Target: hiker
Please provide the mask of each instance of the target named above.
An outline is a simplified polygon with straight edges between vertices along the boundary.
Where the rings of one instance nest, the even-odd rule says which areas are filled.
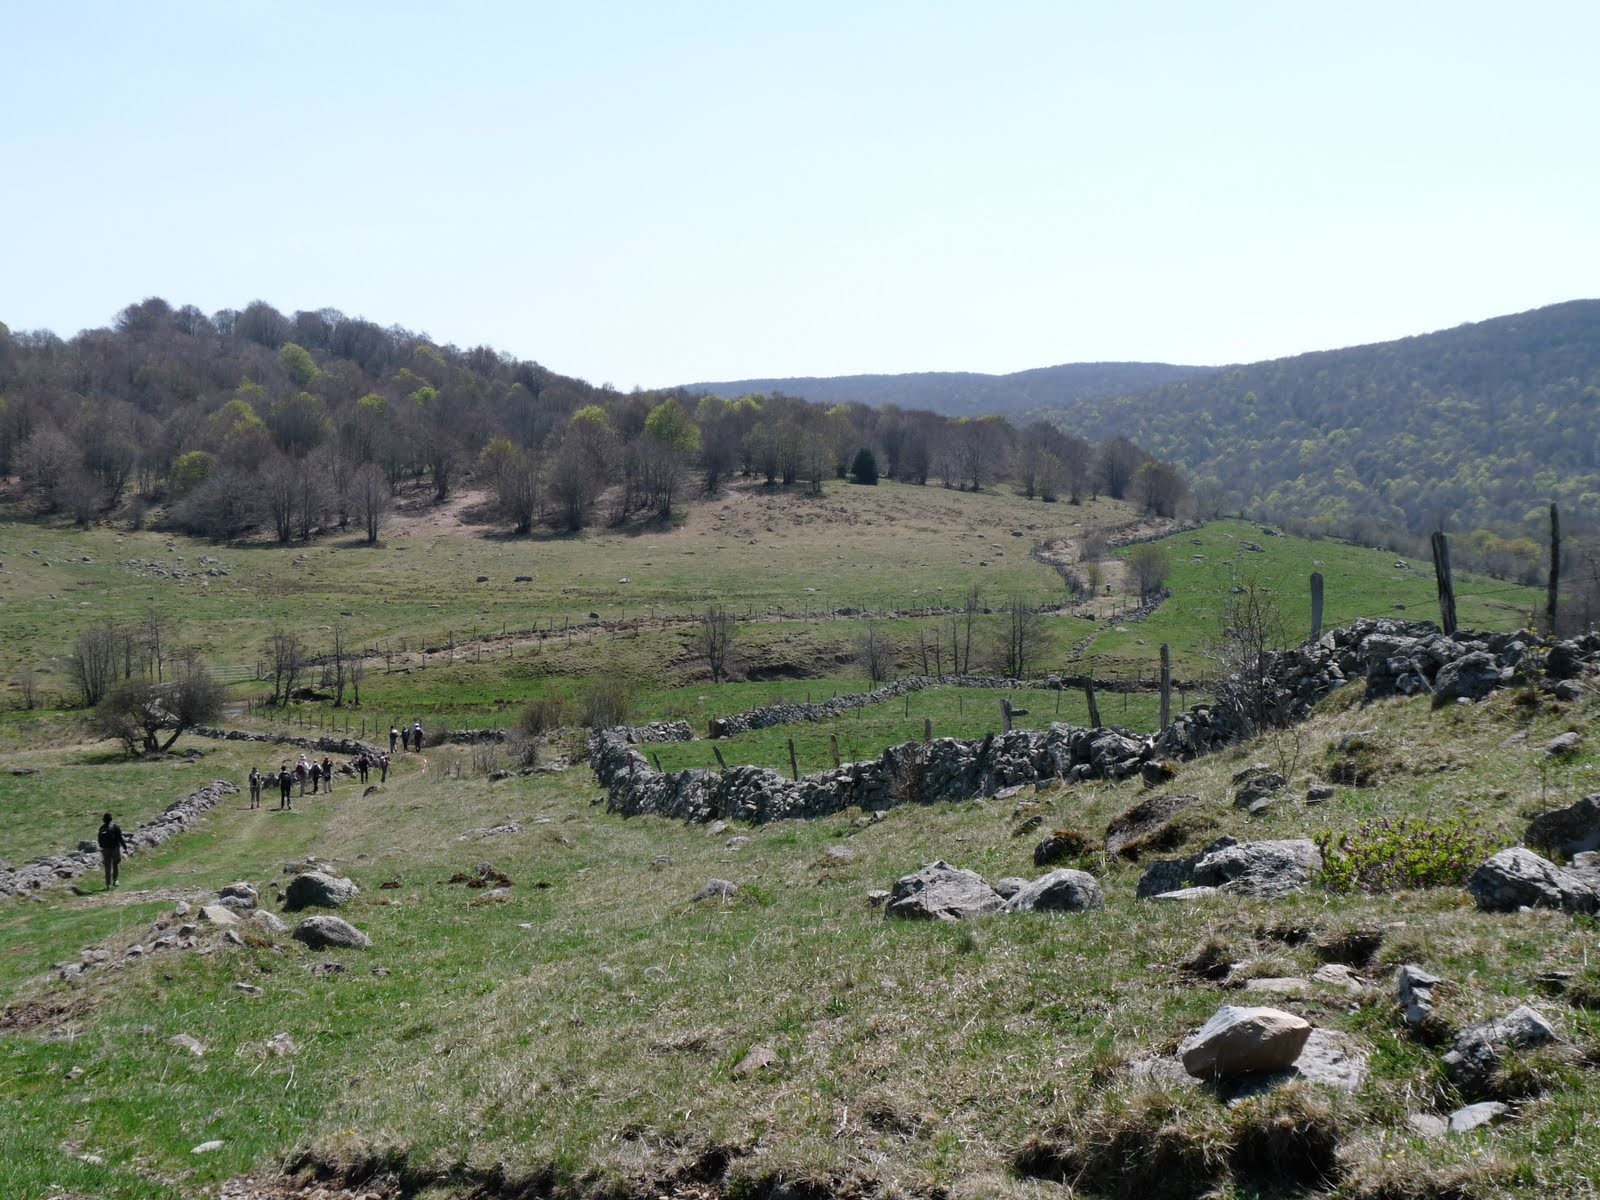
[[[308,763],[303,753],[299,758],[294,769],[294,773],[297,781],[300,796],[304,798],[308,772]]]
[[[309,767],[312,795],[318,794],[321,777],[321,769],[319,764],[312,762]]]
[[[250,809],[256,809],[260,807],[262,794],[263,778],[258,768],[252,767],[249,778]]]
[[[105,885],[107,890],[118,886],[119,865],[125,849],[129,848],[130,844],[111,813],[106,812],[97,835],[97,841],[101,852],[105,879]]]
[[[370,766],[370,762],[367,753],[363,751],[356,761],[356,766],[359,780],[362,784],[366,784],[368,780],[368,774]]]
[[[388,771],[390,767],[390,756],[386,754],[380,757],[379,762],[380,772],[381,770],[380,782],[386,782]]]
[[[402,727],[400,734],[402,749],[408,751],[411,749],[411,735],[409,727]]]
[[[395,752],[396,746],[400,735],[398,729],[392,726],[389,732],[389,751],[391,754]]]
[[[280,792],[279,812],[288,809],[292,810],[292,797],[293,777],[286,762],[281,765],[278,777]]]
[[[333,785],[334,767],[330,757],[325,756],[322,762],[322,772],[325,789],[329,794],[333,789]]]
[[[419,752],[423,749],[423,729],[419,722],[415,722],[413,726],[411,732],[412,747],[414,751]]]

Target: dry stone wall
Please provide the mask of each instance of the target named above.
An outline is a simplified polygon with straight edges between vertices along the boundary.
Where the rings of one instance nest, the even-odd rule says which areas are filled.
[[[827,815],[853,806],[876,811],[902,804],[960,801],[991,795],[1009,786],[1053,780],[1125,779],[1158,759],[1192,759],[1247,737],[1254,731],[1238,705],[1224,702],[1195,706],[1154,735],[1055,724],[1045,731],[1019,730],[975,740],[945,738],[890,747],[876,760],[849,764],[793,780],[770,768],[740,765],[723,772],[705,769],[660,773],[635,746],[649,741],[688,740],[693,736],[684,722],[597,731],[591,738],[591,765],[608,795],[608,808],[627,815],[651,813],[693,821],[737,819],[755,822]],[[1364,677],[1369,698],[1427,692],[1436,703],[1481,699],[1495,688],[1531,681],[1559,689],[1600,659],[1600,634],[1554,643],[1528,632],[1489,635],[1460,632],[1449,638],[1431,624],[1371,618],[1325,634],[1321,639],[1275,656],[1265,688],[1271,721],[1287,724],[1303,719],[1315,703],[1336,688]],[[773,706],[773,719],[756,724],[747,713],[713,733],[714,737],[777,724],[788,710],[800,710],[799,720],[838,714],[825,705]],[[838,698],[855,706],[927,687],[933,681],[915,677],[862,696]]]
[[[226,780],[216,780],[170,805],[155,818],[127,834],[130,855],[155,848],[194,825],[226,796],[238,794],[238,787]],[[101,857],[94,841],[80,842],[78,850],[62,854],[41,856],[17,867],[0,870],[0,896],[26,895],[62,881],[67,881],[100,869]]]

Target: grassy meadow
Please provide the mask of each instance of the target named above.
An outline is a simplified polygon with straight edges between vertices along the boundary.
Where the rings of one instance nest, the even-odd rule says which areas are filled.
[[[348,782],[283,814],[233,796],[191,832],[127,863],[121,890],[104,894],[96,878],[0,904],[0,1196],[32,1200],[283,1200],[279,1176],[305,1163],[348,1174],[381,1200],[549,1197],[1022,1197],[1113,1196],[1542,1197],[1586,1194],[1600,1142],[1600,968],[1596,921],[1547,913],[1479,915],[1459,888],[1162,906],[1133,899],[1140,868],[1096,848],[1110,819],[1151,794],[1136,781],[1031,790],[1012,800],[901,808],[858,828],[855,814],[723,831],[608,813],[587,766],[491,782],[485,759],[448,745],[400,757],[390,781],[370,797]],[[48,665],[87,624],[161,605],[217,662],[243,669],[278,622],[318,637],[336,621],[392,657],[370,661],[360,710],[297,704],[294,725],[421,719],[428,729],[513,724],[529,697],[575,698],[590,675],[629,678],[639,719],[707,720],[764,704],[869,690],[854,652],[862,621],[819,614],[840,607],[898,611],[960,600],[969,584],[1060,602],[1060,578],[1027,555],[1034,543],[1131,517],[1110,503],[1078,508],[933,489],[836,487],[819,500],[739,490],[661,531],[513,541],[483,534],[464,508],[402,515],[384,545],[212,547],[133,531],[78,531],[19,516],[0,529],[4,669]],[[1180,768],[1166,789],[1201,798],[1183,817],[1175,853],[1215,837],[1337,836],[1377,819],[1468,814],[1509,845],[1533,814],[1595,791],[1596,750],[1553,761],[1540,748],[1558,732],[1590,728],[1596,709],[1502,694],[1482,705],[1431,712],[1425,700],[1362,705],[1354,687],[1332,696],[1308,725]],[[1431,569],[1336,543],[1273,538],[1227,521],[1171,538],[1173,598],[1142,623],[1049,616],[1038,674],[1091,662],[1100,675],[1148,673],[1163,640],[1192,679],[1235,568],[1270,585],[1295,629],[1308,571],[1328,576],[1328,626],[1361,614],[1431,615]],[[282,749],[185,737],[200,759],[129,762],[62,711],[0,713],[0,855],[14,863],[88,839],[106,807],[132,827],[202,783],[281,761]],[[1249,980],[1309,974],[1354,941],[1374,945],[1359,995],[1319,984],[1286,1005],[1365,1047],[1372,1077],[1353,1097],[1297,1087],[1229,1109],[1204,1089],[1151,1080],[1146,1068],[1225,1003],[1264,1002]],[[1458,1102],[1431,1047],[1406,1032],[1389,997],[1394,966],[1417,961],[1448,980],[1440,1012],[1459,1025],[1534,1003],[1566,1041],[1517,1063],[1516,1119],[1482,1134],[1432,1143],[1407,1129],[1407,1113],[1446,1112]],[[1088,719],[1079,693],[936,688],[839,716],[718,741],[726,759],[787,769],[790,737],[803,771],[862,757],[922,735],[975,737],[998,726],[1002,695],[1027,727]],[[951,927],[887,921],[868,896],[935,858],[996,877],[1035,876],[1033,845],[1054,828],[1081,831],[1108,904],[1088,915],[998,917]],[[197,950],[147,948],[226,882],[249,880],[275,912],[290,866],[316,858],[363,889],[341,913],[374,939],[371,950],[315,952],[251,926],[236,946],[201,926]],[[740,623],[737,681],[713,686],[669,616],[713,599],[761,616]],[[1025,1146],[1136,1147],[1069,1186],[1027,1174]],[[1375,781],[1310,808],[1301,799],[1349,733],[1362,732]],[[1461,581],[1463,625],[1512,628],[1532,593],[1492,581]],[[1260,760],[1292,777],[1285,799],[1259,818],[1232,807],[1231,775]],[[1151,730],[1158,701],[1149,692],[1099,697],[1106,722]],[[665,769],[714,765],[710,742],[651,746]],[[880,628],[906,647],[948,618],[884,616]],[[657,619],[529,640],[506,631],[652,615]],[[261,685],[239,678],[230,725],[274,725],[242,705]],[[88,948],[124,965],[57,977]],[[156,575],[129,559],[223,570],[227,575]],[[513,881],[501,893],[466,885],[486,864]],[[739,885],[730,900],[692,901],[712,877]],[[1203,979],[1193,964],[1222,959],[1227,978]],[[199,1056],[168,1041],[182,1033],[205,1044]]]

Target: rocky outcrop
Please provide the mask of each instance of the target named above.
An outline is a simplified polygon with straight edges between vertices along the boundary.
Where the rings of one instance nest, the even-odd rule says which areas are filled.
[[[1578,913],[1594,913],[1600,906],[1600,855],[1592,852],[1576,855],[1570,868],[1562,868],[1526,848],[1514,847],[1495,854],[1473,873],[1466,885],[1480,910],[1495,912],[1516,911],[1524,907],[1550,907]]]
[[[192,827],[226,796],[238,794],[238,787],[226,780],[216,780],[170,805],[157,816],[129,833],[130,856],[152,849]],[[70,853],[37,857],[22,865],[0,870],[0,896],[26,895],[57,883],[71,880],[100,869],[101,858],[93,841],[80,844],[80,848]]]
[[[1190,858],[1152,862],[1136,885],[1138,898],[1154,898],[1184,890],[1210,889],[1215,892],[1270,898],[1280,897],[1306,886],[1322,864],[1320,852],[1311,840],[1296,839],[1243,842],[1224,836]]]

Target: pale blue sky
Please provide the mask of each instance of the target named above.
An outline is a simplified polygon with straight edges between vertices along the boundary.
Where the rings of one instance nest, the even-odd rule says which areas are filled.
[[[484,342],[560,371],[625,388],[738,377],[927,370],[1006,371],[1081,360],[1244,361],[1412,334],[1600,292],[1600,96],[1594,81],[1600,5],[1595,3],[979,3],[191,3],[1,3],[0,321],[69,335],[150,294],[212,310],[264,298],[285,311],[330,306],[466,346]]]

